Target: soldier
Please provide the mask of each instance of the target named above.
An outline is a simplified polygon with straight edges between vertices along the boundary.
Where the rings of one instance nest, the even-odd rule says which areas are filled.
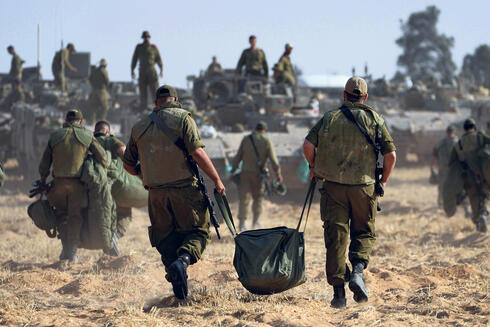
[[[169,129],[164,133],[153,121],[151,117],[145,117],[134,125],[123,159],[124,166],[131,175],[141,175],[145,188],[149,189],[150,242],[159,252],[167,272],[166,279],[172,283],[175,296],[180,299],[185,299],[188,294],[186,268],[199,260],[209,240],[209,230],[210,220],[209,211],[205,204],[202,193],[198,187],[196,178],[190,169],[183,152],[167,134],[175,135],[200,168],[210,177],[218,191],[223,194],[225,189],[211,161],[203,149],[204,145],[200,139],[196,125],[189,112],[182,109],[178,99],[176,90],[172,87],[165,85],[157,89],[154,113]]]
[[[92,123],[98,120],[105,120],[109,109],[109,102],[110,96],[107,90],[107,88],[110,82],[106,68],[107,66],[107,62],[105,59],[101,59],[98,67],[91,72],[89,79],[92,89],[89,100],[90,119],[88,120]]]
[[[154,96],[158,87],[158,77],[154,67],[156,63],[160,70],[160,77],[163,78],[163,66],[161,57],[158,49],[155,44],[150,44],[150,35],[148,31],[144,31],[142,34],[143,42],[137,45],[134,51],[131,63],[131,75],[134,80],[135,76],[134,70],[139,60],[139,71],[138,82],[140,94],[140,105],[141,111],[147,110],[147,99],[148,89],[151,93]]]
[[[13,46],[9,45],[7,48],[8,53],[12,56],[11,65],[9,73],[9,76],[13,82],[16,79],[20,81],[22,80],[22,72],[23,68],[22,66],[25,61],[21,59],[19,55],[16,52]]]
[[[255,130],[252,134],[245,136],[242,140],[237,153],[232,162],[231,179],[238,168],[241,161],[242,163],[239,185],[238,184],[239,194],[239,230],[245,230],[245,221],[248,215],[248,209],[250,202],[250,194],[253,199],[252,209],[253,215],[253,229],[260,228],[259,220],[262,210],[262,204],[264,196],[264,184],[268,169],[267,167],[269,159],[279,182],[283,180],[279,163],[275,154],[273,146],[267,135],[267,124],[261,120],[256,126]]]
[[[77,258],[76,254],[80,240],[80,234],[83,222],[82,209],[88,207],[88,196],[84,185],[80,180],[83,164],[89,150],[93,154],[94,158],[105,167],[107,167],[105,152],[93,135],[82,127],[83,119],[82,113],[77,110],[69,110],[62,128],[58,129],[51,134],[39,165],[40,179],[44,184],[50,173],[50,168],[53,164],[52,174],[54,178],[54,185],[48,194],[48,201],[55,209],[57,214],[66,216],[66,220],[59,230],[63,249],[60,255],[60,260],[67,260],[73,263]]]
[[[65,74],[65,69],[67,68],[73,72],[78,72],[77,68],[72,65],[69,60],[69,57],[71,53],[75,52],[75,48],[73,44],[69,43],[66,48],[60,50],[56,52],[52,62],[52,71],[54,78],[54,83],[57,89],[58,89],[65,93],[68,92],[68,88],[66,79]]]
[[[206,73],[208,74],[221,73],[223,72],[223,68],[222,67],[217,61],[216,55],[212,57],[212,62],[208,67]]]
[[[242,73],[243,66],[245,66],[245,76],[251,76],[268,78],[268,66],[265,54],[263,50],[257,47],[257,41],[256,36],[252,35],[249,38],[250,48],[245,49],[242,53],[237,65],[236,70],[236,75],[241,75]]]
[[[456,134],[456,130],[454,126],[448,126],[446,132],[447,136],[443,139],[436,143],[433,150],[433,155],[431,159],[430,165],[431,173],[435,174],[434,168],[437,161],[438,165],[438,203],[440,207],[442,204],[442,189],[449,170],[449,161],[454,145],[458,142],[458,138]]]
[[[95,124],[94,135],[101,146],[107,151],[111,152],[111,159],[122,160],[126,147],[124,143],[116,137],[111,134],[110,124],[106,121],[99,121]],[[121,238],[126,232],[131,221],[132,217],[132,212],[131,208],[124,208],[117,206],[117,238]]]
[[[9,110],[12,111],[12,106],[16,103],[21,102],[19,103],[24,103],[25,101],[25,96],[24,92],[22,88],[22,85],[20,80],[16,78],[13,82],[12,84],[13,88],[12,90],[2,103],[2,108],[3,106],[5,110]]]
[[[375,241],[375,219],[377,207],[377,197],[381,194],[395,164],[396,158],[395,146],[382,117],[372,108],[364,104],[367,99],[367,83],[361,77],[352,77],[347,81],[343,95],[345,101],[340,109],[329,111],[308,133],[303,146],[303,152],[312,169],[311,176],[323,180],[323,187],[320,191],[321,195],[321,217],[323,222],[325,243],[327,250],[326,265],[327,282],[334,287],[334,297],[330,304],[336,308],[345,308],[346,304],[344,285],[348,275],[345,254],[350,233],[349,259],[353,268],[349,286],[357,303],[367,301],[368,295],[363,280],[363,270],[367,267],[372,247]],[[384,158],[384,166],[381,179],[377,180],[375,172],[377,157],[374,153],[374,144],[378,144],[380,151]],[[366,133],[362,132],[361,127]]]
[[[463,182],[466,193],[469,198],[472,211],[472,219],[475,224],[478,231],[485,233],[487,230],[488,208],[488,187],[490,179],[490,151],[488,146],[490,143],[490,138],[485,134],[477,130],[475,119],[469,118],[464,123],[464,128],[465,132],[457,143],[453,148],[449,162],[451,164],[457,160],[459,160],[463,169]]]
[[[276,65],[275,72],[275,78],[277,74],[276,82],[278,81],[286,84],[293,85],[296,83],[296,79],[291,62],[290,55],[293,48],[288,42],[285,46],[285,50],[279,61]]]

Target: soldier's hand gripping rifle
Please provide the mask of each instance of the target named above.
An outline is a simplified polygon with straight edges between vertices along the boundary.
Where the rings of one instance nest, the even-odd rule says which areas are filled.
[[[210,215],[210,221],[215,228],[218,238],[221,239],[220,235],[219,230],[220,225],[217,219],[214,209],[212,201],[207,191],[202,175],[201,175],[197,164],[193,157],[189,154],[186,148],[183,140],[173,133],[173,132],[159,116],[156,112],[152,112],[149,117],[164,134],[171,139],[178,148],[183,152],[187,162],[192,172],[196,177],[198,181],[198,188],[202,191],[205,203],[208,208]]]
[[[34,188],[29,191],[29,198],[31,198],[39,194],[44,194],[48,192],[52,186],[52,183],[47,183],[43,182],[40,180],[36,180],[32,185]]]

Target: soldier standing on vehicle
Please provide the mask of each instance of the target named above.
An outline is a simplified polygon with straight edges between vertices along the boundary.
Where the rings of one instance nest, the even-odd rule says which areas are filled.
[[[54,78],[54,83],[57,89],[65,93],[69,92],[65,75],[65,70],[67,67],[70,71],[77,72],[77,68],[72,65],[69,60],[69,57],[71,53],[75,52],[75,48],[73,44],[69,43],[66,48],[60,50],[56,52],[52,62],[52,71]]]
[[[353,77],[346,82],[344,93],[344,103],[340,109],[327,112],[321,120],[311,129],[306,138],[303,147],[304,154],[312,170],[311,175],[324,181],[321,191],[321,217],[324,224],[324,234],[327,251],[326,270],[328,283],[334,287],[334,297],[330,304],[336,308],[345,308],[346,302],[344,284],[347,280],[346,251],[350,233],[349,259],[353,268],[349,286],[357,303],[367,301],[368,295],[363,279],[363,270],[367,267],[370,255],[375,239],[375,220],[377,208],[377,197],[383,193],[383,189],[394,167],[396,160],[395,146],[382,117],[372,108],[364,104],[368,97],[366,81],[359,77]],[[376,174],[377,152],[373,145],[376,145],[383,156],[384,165],[380,179]]]
[[[150,43],[150,35],[148,31],[144,31],[142,34],[143,42],[137,45],[132,56],[131,67],[131,75],[133,79],[135,79],[135,75],[134,71],[138,62],[139,62],[139,72],[138,81],[140,96],[140,107],[141,111],[147,110],[147,96],[149,91],[154,98],[158,85],[158,77],[155,68],[155,64],[157,64],[160,70],[160,77],[163,78],[163,63],[158,49],[156,45]]]
[[[53,166],[52,173],[54,180],[54,185],[48,194],[48,201],[55,209],[57,215],[65,216],[66,220],[60,228],[60,236],[63,248],[59,259],[72,262],[78,259],[76,255],[80,239],[80,234],[83,222],[82,209],[88,207],[88,198],[86,189],[80,180],[83,164],[89,150],[96,160],[106,168],[107,164],[105,152],[93,135],[82,127],[83,119],[82,113],[77,110],[69,110],[62,128],[58,129],[51,134],[39,165],[40,181],[44,184],[50,173],[51,164]]]
[[[249,38],[250,48],[245,49],[242,53],[237,65],[236,70],[236,75],[241,75],[243,67],[245,66],[245,76],[251,76],[268,78],[268,66],[265,54],[263,50],[257,47],[257,39],[255,35],[251,35]]]
[[[223,69],[220,63],[219,64],[215,55],[214,57],[213,55],[211,64],[209,65],[206,72],[207,74],[222,73],[223,71]]]
[[[19,55],[16,52],[13,46],[9,45],[7,48],[8,53],[12,56],[11,65],[9,73],[9,76],[12,81],[16,80],[16,79],[20,81],[22,80],[22,72],[23,68],[22,66],[25,61],[21,59]]]
[[[269,159],[279,182],[283,180],[279,163],[275,154],[273,146],[267,134],[267,124],[261,120],[257,125],[253,133],[243,138],[237,153],[232,162],[232,179],[241,162],[242,164],[238,187],[239,193],[239,211],[238,215],[239,221],[239,230],[246,230],[245,224],[248,214],[251,196],[253,200],[252,208],[253,216],[253,229],[260,228],[259,220],[262,210],[262,205],[265,187],[264,183],[268,173],[267,167]]]
[[[276,82],[281,82],[286,84],[293,85],[296,83],[296,80],[292,64],[291,63],[290,55],[293,48],[288,42],[285,46],[285,50],[279,61],[275,66],[274,75]]]
[[[490,180],[490,138],[485,134],[477,130],[475,119],[469,118],[464,123],[464,128],[465,132],[457,143],[453,148],[449,162],[451,164],[458,159],[463,169],[463,181],[465,191],[469,198],[472,211],[472,219],[475,224],[478,231],[484,233],[487,231],[488,209],[488,191]]]
[[[209,233],[210,217],[208,208],[205,204],[204,194],[198,186],[197,178],[191,169],[183,151],[173,142],[179,142],[198,165],[214,183],[217,190],[223,194],[225,189],[209,157],[203,149],[204,145],[200,138],[196,124],[188,111],[184,110],[178,101],[177,91],[172,87],[165,85],[157,89],[154,111],[154,116],[146,116],[133,126],[130,139],[123,157],[124,166],[130,174],[141,176],[144,185],[149,191],[149,213],[151,224],[149,231],[151,245],[157,248],[167,272],[166,279],[172,283],[175,296],[180,299],[185,299],[188,293],[186,268],[199,260],[210,238]],[[153,119],[167,126],[165,132]],[[170,135],[178,140],[171,140]]]
[[[107,66],[107,62],[105,59],[101,59],[98,67],[91,71],[89,79],[92,89],[89,99],[89,110],[90,115],[88,121],[93,124],[96,120],[105,120],[110,106],[110,96],[107,88],[110,82],[106,68]]]

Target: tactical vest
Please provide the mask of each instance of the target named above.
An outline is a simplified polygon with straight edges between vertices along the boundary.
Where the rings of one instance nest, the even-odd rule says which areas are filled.
[[[51,146],[53,154],[53,177],[80,177],[83,164],[87,154],[88,149],[92,141],[92,134],[80,126],[75,124],[64,124],[62,128],[55,131],[50,135],[49,145]]]
[[[490,156],[490,152],[488,147],[484,145],[483,136],[481,132],[475,131],[464,134],[458,142],[455,147],[457,153],[460,161],[464,161],[472,171],[479,175],[483,176],[487,179],[486,175],[488,175],[487,168],[489,164]]]
[[[375,158],[373,147],[367,141],[365,137],[356,125],[345,117],[341,110],[337,109],[326,113],[323,119],[323,123],[318,134],[318,144],[314,167],[314,173],[328,181],[350,185],[367,185],[375,183],[374,175],[377,157]],[[373,139],[381,139],[381,127],[385,121],[373,110],[369,107],[364,105],[356,104],[350,108],[357,121],[364,126]]]
[[[140,164],[143,177],[143,184],[147,187],[156,187],[186,179],[191,178],[193,175],[188,165],[184,154],[152,121],[149,117],[145,117],[133,127],[132,134],[132,138],[136,142]],[[159,116],[167,125],[170,129],[174,130],[176,135],[183,138],[183,126],[185,118],[189,115],[188,111],[178,108],[164,108],[157,111]]]

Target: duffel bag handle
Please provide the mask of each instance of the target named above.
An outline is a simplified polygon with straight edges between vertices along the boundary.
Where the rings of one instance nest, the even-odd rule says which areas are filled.
[[[312,178],[308,189],[304,204],[298,224],[296,230],[299,231],[304,215],[305,210],[308,204],[303,232],[304,233],[305,232],[308,219],[312,202],[314,195],[316,184],[316,179]]]
[[[226,195],[223,195],[216,190],[218,189],[214,189],[214,197],[217,205],[222,215],[229,230],[233,237],[234,238],[236,237],[237,233],[233,219],[230,207],[226,197]]]

